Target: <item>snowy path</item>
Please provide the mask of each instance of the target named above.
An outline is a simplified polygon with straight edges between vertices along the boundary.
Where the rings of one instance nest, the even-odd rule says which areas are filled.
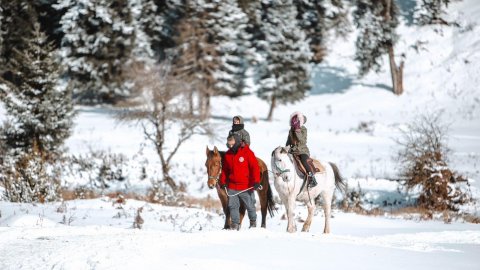
[[[315,260],[324,268],[345,269],[354,267],[360,269],[479,269],[480,231],[447,231],[439,233],[427,233],[395,234],[371,237],[359,237],[336,235],[324,235],[313,233],[299,233],[291,235],[285,233],[259,229],[237,232],[220,231],[196,233],[191,234],[132,230],[113,230],[109,228],[72,228],[67,230],[33,229],[16,230],[7,228],[0,230],[0,237],[16,235],[16,238],[0,245],[1,269],[157,269],[161,268],[172,269],[220,269],[224,267],[231,269],[284,269],[310,267]]]
[[[0,218],[0,270],[29,269],[220,269],[299,269],[316,265],[321,269],[478,269],[480,262],[480,225],[460,223],[445,224],[441,222],[425,221],[420,222],[382,217],[369,217],[335,211],[331,224],[333,233],[329,235],[323,235],[323,218],[321,213],[314,217],[311,233],[285,233],[286,221],[280,219],[281,213],[267,220],[268,229],[243,229],[239,231],[222,231],[223,217],[217,214],[197,209],[166,207],[158,205],[147,205],[143,202],[129,200],[123,208],[127,214],[116,218],[119,208],[105,200],[70,201],[65,213],[57,213],[59,203],[33,206],[1,202],[0,209],[4,218]],[[148,210],[143,213],[144,230],[131,229],[132,210],[142,205]],[[58,223],[64,214],[78,217],[69,227]],[[299,217],[305,215],[303,209],[298,208]]]

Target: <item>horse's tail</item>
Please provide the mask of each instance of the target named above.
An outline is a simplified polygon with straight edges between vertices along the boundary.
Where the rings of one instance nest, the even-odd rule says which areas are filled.
[[[263,188],[267,188],[267,208],[271,218],[272,217],[274,216],[274,211],[276,211],[275,201],[274,201],[273,197],[272,188],[269,182],[269,176],[268,171],[264,171],[261,176],[262,178],[261,182],[264,183],[265,187]]]
[[[345,180],[341,175],[337,166],[335,163],[329,162],[329,163],[333,170],[335,178],[335,185],[337,188],[343,192],[347,191],[346,190],[346,185]]]
[[[267,194],[267,208],[271,218],[272,217],[274,216],[274,211],[276,211],[276,208],[275,203],[273,197],[272,188],[269,183]],[[268,178],[268,173],[267,176]],[[267,182],[268,184],[268,179]]]

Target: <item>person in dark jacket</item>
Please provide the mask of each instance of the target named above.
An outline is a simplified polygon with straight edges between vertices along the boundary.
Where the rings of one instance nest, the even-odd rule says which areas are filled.
[[[239,230],[240,226],[240,213],[239,215],[240,199],[245,204],[250,222],[250,227],[256,227],[256,219],[255,196],[252,189],[261,189],[260,180],[260,171],[257,160],[254,154],[250,149],[248,145],[241,147],[241,139],[237,134],[233,134],[228,137],[227,143],[229,147],[229,149],[226,153],[222,163],[222,173],[220,179],[220,186],[227,189],[229,196],[228,206],[230,211],[232,223],[230,228],[233,230]]]
[[[250,146],[250,136],[248,132],[244,129],[244,120],[242,116],[238,115],[233,117],[232,122],[232,128],[229,132],[228,136],[233,135],[231,134],[236,134],[240,137],[241,141],[242,148],[245,144]]]
[[[309,178],[308,187],[313,189],[317,184],[313,170],[307,162],[310,155],[309,149],[307,146],[307,129],[304,125],[306,121],[306,117],[300,112],[296,112],[291,115],[290,120],[290,126],[291,126],[287,140],[286,145],[290,147],[292,154],[299,156],[302,163],[308,174],[308,180]]]

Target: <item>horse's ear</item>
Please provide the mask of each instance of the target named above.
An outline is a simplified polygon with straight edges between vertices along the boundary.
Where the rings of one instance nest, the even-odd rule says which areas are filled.
[[[283,148],[287,154],[288,153],[290,152],[290,146],[289,145]]]
[[[206,147],[206,153],[207,157],[210,151],[208,147],[208,144]]]
[[[216,146],[214,146],[214,153],[217,154],[218,154],[218,150]]]

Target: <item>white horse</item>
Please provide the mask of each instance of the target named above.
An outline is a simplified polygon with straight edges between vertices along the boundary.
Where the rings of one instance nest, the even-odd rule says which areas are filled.
[[[307,232],[309,231],[313,216],[316,207],[314,202],[316,197],[321,194],[323,198],[323,206],[325,217],[325,222],[324,233],[330,233],[330,226],[331,206],[333,195],[335,188],[344,189],[345,184],[336,165],[330,162],[320,162],[325,167],[325,171],[316,173],[315,177],[318,184],[312,188],[307,188],[307,184],[303,185],[304,179],[302,174],[296,167],[293,157],[289,152],[289,146],[286,147],[277,147],[272,153],[271,162],[271,166],[274,176],[274,185],[279,195],[282,202],[285,206],[288,219],[288,224],[287,231],[291,233],[296,232],[296,225],[294,219],[294,213],[295,205],[297,200],[305,203],[308,208],[308,216],[303,226],[302,231]]]

